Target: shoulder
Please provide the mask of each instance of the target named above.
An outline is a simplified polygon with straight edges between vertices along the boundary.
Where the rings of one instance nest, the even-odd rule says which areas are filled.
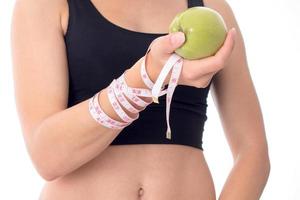
[[[65,5],[67,4],[67,0],[50,0],[52,1],[46,0],[16,0],[15,3],[15,7],[21,8],[32,11],[32,12],[41,11],[45,12],[45,14],[50,12],[54,12],[55,11],[59,13],[63,11]]]
[[[245,90],[249,93],[254,94],[255,93],[254,88],[249,70],[244,40],[238,22],[236,18],[233,10],[229,4],[226,0],[203,0],[205,6],[214,9],[219,12],[222,16],[229,31],[234,26],[236,30],[235,44],[230,56],[226,61],[223,69],[219,71],[214,75],[212,83],[212,96],[216,101],[218,103],[224,103],[228,95],[231,94],[228,98],[232,100],[236,96],[245,95]]]
[[[213,87],[218,85],[220,86],[227,84],[234,84],[238,82],[237,78],[233,79],[233,74],[244,74],[249,80],[250,77],[247,60],[246,51],[245,45],[242,33],[240,29],[239,25],[233,10],[229,4],[226,0],[203,0],[205,6],[213,9],[220,13],[222,16],[228,29],[228,30],[235,26],[236,32],[235,45],[233,50],[230,56],[225,63],[225,67],[214,76]],[[242,81],[244,80],[239,80]]]
[[[68,5],[67,0],[16,0],[14,6],[14,16],[16,16],[20,18],[24,18],[24,22],[26,20],[35,19],[36,22],[38,18],[40,22],[41,21],[43,21],[48,25],[53,25],[62,30],[63,26],[63,16],[65,16],[68,9]]]
[[[223,17],[228,28],[229,29],[235,25],[235,17],[232,9],[229,3],[225,0],[202,0],[205,7],[208,7],[213,9],[219,12]]]

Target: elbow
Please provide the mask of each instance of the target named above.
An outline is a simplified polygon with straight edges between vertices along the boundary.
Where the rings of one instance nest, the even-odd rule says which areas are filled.
[[[48,182],[54,181],[55,180],[59,178],[59,177],[53,170],[49,169],[39,168],[41,167],[36,167],[37,171],[41,178]]]
[[[46,134],[42,133],[41,130],[35,132],[34,137],[31,142],[29,151],[30,155],[33,165],[40,176],[46,181],[53,181],[61,176],[62,176],[62,167],[61,160],[63,160],[62,155],[57,153],[56,152],[54,147],[53,149],[53,145],[50,140],[44,137]]]
[[[269,177],[271,170],[271,164],[269,156],[268,151],[265,150],[259,154],[262,157],[258,160],[262,163],[260,164],[261,168],[262,177],[266,178],[265,179],[265,181],[267,181]]]
[[[268,153],[267,154],[267,155],[265,159],[265,161],[266,165],[265,163],[266,169],[267,177],[269,177],[271,170],[271,163]]]
[[[260,167],[261,165],[262,175],[266,178],[264,179],[268,179],[268,178],[270,174],[271,168],[271,164],[268,153],[264,153],[260,154],[261,156],[260,163],[261,161]]]
[[[245,148],[238,153],[237,159],[234,160],[237,161],[241,159],[243,160],[245,157],[246,161],[248,158],[251,162],[256,164],[256,166],[258,166],[266,177],[269,177],[269,175],[271,171],[271,163],[268,151],[268,147],[266,143],[264,144],[266,145],[253,145],[249,147]]]
[[[271,169],[271,163],[268,151],[268,147],[266,143],[265,143],[264,147],[261,147],[258,152],[258,157],[259,155],[263,168],[264,168],[267,175],[268,176],[269,176]]]
[[[36,170],[41,177],[46,181],[53,181],[61,176],[57,163],[57,158],[51,158],[49,157],[49,153],[45,153],[44,150],[36,150],[34,151],[33,151],[31,156],[32,158],[33,164]]]

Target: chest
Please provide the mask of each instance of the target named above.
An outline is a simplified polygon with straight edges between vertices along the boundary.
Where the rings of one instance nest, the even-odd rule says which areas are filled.
[[[68,107],[69,107],[89,98],[94,94],[109,85],[113,79],[118,78],[124,71],[132,66],[144,55],[151,42],[156,38],[167,34],[168,25],[179,10],[185,10],[187,6],[186,1],[182,0],[177,4],[166,1],[162,2],[161,7],[154,6],[152,10],[150,3],[129,5],[124,4],[134,0],[123,1],[115,0],[99,3],[88,0],[70,0],[69,21],[65,36],[65,40],[69,74],[69,98]],[[199,91],[191,87],[178,87],[177,90],[181,88],[185,95],[174,93],[173,99],[187,97],[190,92],[193,97],[188,99],[198,102],[207,96],[207,90]],[[165,14],[162,9],[166,9]]]
[[[164,33],[168,32],[168,26],[177,13],[185,10],[188,6],[186,0],[181,0],[151,1],[147,1],[125,0],[127,1],[119,0],[104,1],[96,0],[91,0],[90,2],[100,15],[105,18],[112,23],[123,28],[134,31],[148,33]]]

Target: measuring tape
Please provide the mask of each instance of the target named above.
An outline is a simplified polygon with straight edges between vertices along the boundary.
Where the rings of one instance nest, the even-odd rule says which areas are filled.
[[[167,125],[166,138],[171,139],[171,129],[169,123],[169,117],[171,100],[175,89],[177,85],[182,69],[183,63],[183,58],[176,54],[177,53],[172,53],[166,62],[154,84],[153,83],[147,75],[145,67],[145,62],[147,55],[151,49],[151,45],[150,45],[142,61],[141,69],[141,73],[142,79],[151,91],[152,97],[154,103],[159,103],[158,98],[160,96],[160,92],[164,82],[171,69],[173,69],[172,70],[168,86],[166,90],[163,92],[167,94],[166,99],[166,117]]]
[[[177,53],[172,53],[166,62],[161,71],[155,83],[152,82],[147,73],[145,64],[148,52],[150,52],[152,43],[151,43],[148,48],[144,57],[142,58],[142,62],[140,70],[140,74],[142,79],[144,83],[149,89],[140,88],[136,88],[130,87],[126,83],[124,75],[127,71],[127,70],[119,77],[111,82],[107,89],[108,97],[109,101],[114,109],[118,115],[124,122],[120,122],[111,118],[102,110],[98,100],[98,95],[102,90],[94,95],[89,101],[89,109],[90,113],[95,120],[99,123],[109,128],[116,129],[121,129],[129,125],[135,120],[139,118],[139,112],[143,110],[151,103],[144,100],[139,97],[152,97],[154,103],[159,103],[158,97],[162,96],[166,94],[166,117],[167,125],[166,138],[171,139],[171,129],[169,124],[169,120],[170,106],[173,94],[178,82],[181,72],[183,64],[183,58],[176,54]],[[167,89],[164,89],[164,82],[171,69],[172,70],[169,82]],[[131,112],[138,114],[134,117],[130,117],[123,109],[122,106]],[[125,96],[136,104],[143,108],[139,109],[132,106],[130,102],[125,98]]]

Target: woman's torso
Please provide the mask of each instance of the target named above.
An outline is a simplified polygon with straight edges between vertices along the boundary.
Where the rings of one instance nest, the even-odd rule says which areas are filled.
[[[162,200],[170,199],[179,200],[187,199],[194,200],[207,199],[211,200],[216,199],[212,177],[204,157],[203,151],[197,148],[185,145],[169,144],[139,144],[137,145],[110,145],[97,157],[69,174],[65,176],[50,182],[46,182],[40,196],[40,200],[65,200],[69,199],[76,200],[88,199],[119,200],[149,199]],[[115,24],[130,30],[149,33],[164,33],[168,32],[167,28],[174,16],[187,8],[187,0],[176,1],[168,0],[164,1],[154,0],[156,1],[116,0],[104,1],[94,0],[93,5],[108,19]],[[66,5],[62,16],[62,25],[66,33],[69,14],[67,5]]]
[[[97,157],[73,172],[61,178],[45,184],[41,196],[41,200],[81,200],[85,199],[92,200],[133,200],[138,199],[161,200],[215,200],[215,191],[212,178],[202,152],[192,147],[172,145],[151,145],[117,145],[109,147]]]

